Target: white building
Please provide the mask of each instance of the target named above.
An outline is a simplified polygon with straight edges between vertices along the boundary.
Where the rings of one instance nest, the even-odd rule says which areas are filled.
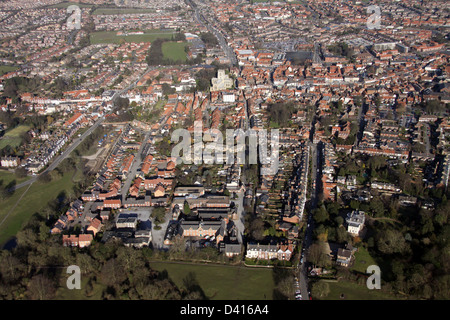
[[[14,157],[11,156],[7,157],[2,157],[1,160],[1,166],[4,167],[16,167],[20,164],[20,160],[18,157]]]
[[[223,96],[223,101],[226,102],[230,103],[234,103],[236,98],[234,93],[224,93]]]
[[[217,78],[212,78],[211,83],[212,81],[212,86],[211,91],[219,91],[228,89],[232,87],[233,85],[233,80],[229,76],[225,74],[225,70],[220,69],[218,72]]]
[[[362,211],[355,210],[348,214],[346,220],[347,226],[347,230],[350,234],[355,235],[359,235],[359,233],[362,229],[364,227],[365,219],[365,213]]]

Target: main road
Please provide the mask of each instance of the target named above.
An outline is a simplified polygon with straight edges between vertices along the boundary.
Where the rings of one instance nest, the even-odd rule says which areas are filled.
[[[195,13],[197,19],[199,23],[200,23],[215,35],[222,49],[227,56],[233,66],[237,66],[237,59],[235,54],[232,48],[228,46],[224,36],[222,34],[216,27],[212,26],[199,10],[198,6],[192,1],[194,0],[188,0],[189,5],[191,6]]]

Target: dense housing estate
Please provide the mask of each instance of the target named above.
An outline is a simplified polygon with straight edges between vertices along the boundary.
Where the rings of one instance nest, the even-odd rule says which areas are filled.
[[[30,209],[45,212],[46,235],[38,238],[43,242],[49,237],[76,252],[111,242],[138,249],[159,251],[173,259],[216,261],[233,264],[293,267],[303,287],[299,299],[309,297],[308,277],[328,276],[348,280],[361,275],[361,258],[382,261],[386,255],[396,263],[392,271],[392,290],[406,291],[428,299],[446,271],[443,230],[447,222],[447,201],[450,170],[450,53],[448,45],[449,2],[439,0],[375,1],[381,12],[381,27],[368,28],[368,4],[363,1],[258,1],[188,0],[113,2],[101,0],[79,1],[82,29],[68,29],[65,3],[57,0],[30,1],[16,0],[0,5],[0,166],[7,179],[13,175],[19,182],[0,183],[2,200],[9,201],[15,191],[35,183],[45,186],[63,179],[73,186],[57,195],[58,205]],[[187,164],[172,152],[177,142],[172,133],[181,129],[190,134],[191,157],[202,161]],[[215,159],[204,152],[222,133],[224,149],[215,149]],[[249,137],[242,146],[236,136],[258,131],[258,146]],[[202,130],[201,143],[194,145],[196,130]],[[249,161],[254,146],[258,152],[255,163]],[[224,143],[230,128],[235,136]],[[238,162],[237,154],[246,155],[244,163]],[[276,145],[271,145],[271,133],[276,133]]]

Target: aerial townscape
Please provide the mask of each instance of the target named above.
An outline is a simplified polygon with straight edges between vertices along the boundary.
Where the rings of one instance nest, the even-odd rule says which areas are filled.
[[[13,0],[0,2],[0,299],[13,300],[291,300],[296,306],[306,300],[450,300],[450,188],[450,2],[443,0],[138,0]],[[68,266],[78,269],[79,284],[72,287]]]

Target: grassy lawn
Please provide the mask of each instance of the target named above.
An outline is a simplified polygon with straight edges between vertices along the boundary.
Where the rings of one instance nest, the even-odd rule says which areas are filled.
[[[129,43],[133,42],[137,43],[142,42],[152,42],[158,38],[162,38],[171,39],[173,32],[171,31],[153,30],[144,31],[144,34],[140,35],[117,36],[116,31],[102,31],[94,32],[90,34],[90,38],[91,44],[108,43],[112,43],[119,44],[122,38],[125,42]]]
[[[337,282],[327,282],[330,288],[330,292],[327,297],[323,298],[323,300],[395,300],[399,299],[387,292],[382,291],[383,287],[379,290],[374,289],[372,290],[368,289],[365,285],[359,285],[359,284],[347,281],[341,281]],[[344,294],[344,299],[340,298],[341,294]]]
[[[9,145],[13,148],[19,146],[22,141],[22,139],[21,135],[26,132],[30,129],[30,127],[26,125],[20,125],[15,128],[5,133],[5,134],[0,140],[0,150],[8,145]]]
[[[56,178],[48,183],[42,183],[38,181],[34,182],[26,194],[18,204],[13,211],[3,223],[0,227],[0,247],[9,239],[16,234],[34,213],[38,212],[47,206],[48,202],[55,199],[60,193],[65,192],[66,194],[73,193],[72,188],[73,184],[72,179],[74,172],[72,171],[66,173],[64,176]],[[2,202],[0,209],[0,223],[3,219],[14,206],[27,189],[28,185],[15,191],[14,194]]]
[[[187,60],[186,53],[184,50],[186,43],[184,42],[179,43],[177,42],[164,42],[162,45],[162,51],[165,59],[171,59],[174,61],[180,61],[184,62]]]
[[[5,170],[0,169],[0,185],[6,186],[14,180],[16,181],[16,184],[23,182],[29,179],[31,177],[27,177],[18,179],[13,172],[12,172]]]
[[[275,286],[274,282],[272,269],[236,267],[211,265],[180,264],[164,262],[150,262],[151,268],[160,271],[166,270],[171,280],[179,287],[183,287],[183,280],[189,272],[195,273],[198,283],[204,292],[207,298],[213,300],[256,300],[273,299],[273,290]]]
[[[0,65],[0,76],[18,69],[18,67],[6,65]]]
[[[367,267],[371,265],[375,265],[377,264],[375,260],[371,257],[367,249],[363,247],[359,247],[357,252],[355,254],[355,260],[353,264],[350,269],[351,270],[358,271],[356,272],[366,273]]]

